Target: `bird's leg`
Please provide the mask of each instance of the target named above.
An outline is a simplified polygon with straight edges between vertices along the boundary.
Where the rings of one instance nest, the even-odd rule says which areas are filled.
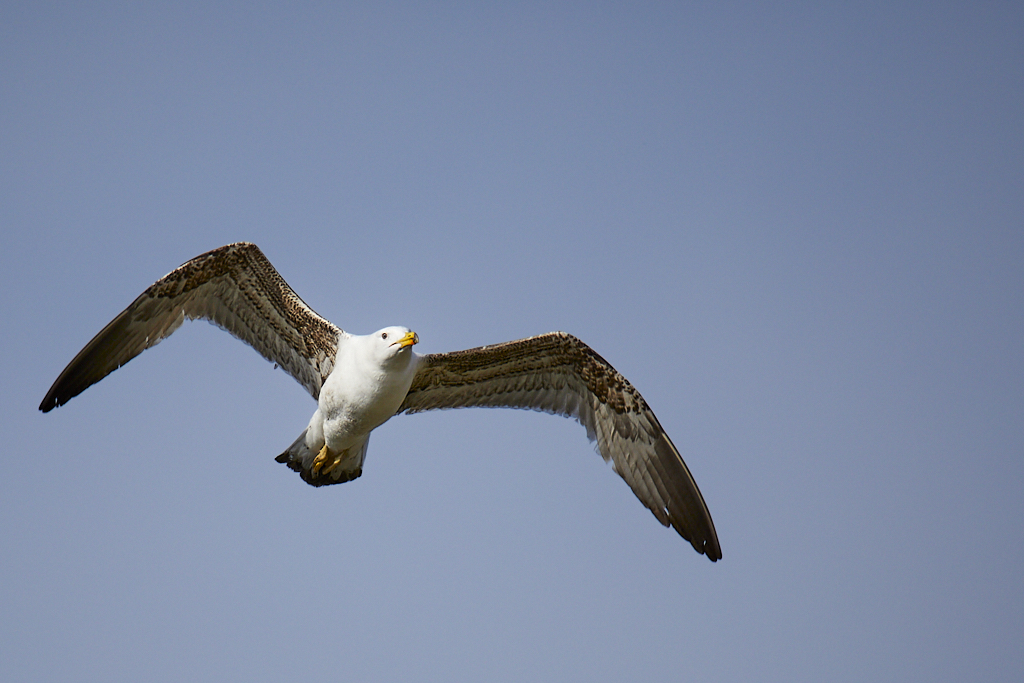
[[[319,471],[327,461],[328,457],[328,448],[326,442],[318,454],[314,459],[312,463],[311,470],[313,476],[319,476]]]

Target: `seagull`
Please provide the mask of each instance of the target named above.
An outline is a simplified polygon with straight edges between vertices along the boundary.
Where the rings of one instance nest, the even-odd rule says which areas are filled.
[[[306,429],[276,460],[294,470],[312,487],[348,482],[361,476],[371,432],[396,414],[479,406],[530,409],[577,419],[597,449],[662,525],[672,527],[698,551],[713,562],[723,557],[713,522],[695,481],[680,454],[639,392],[601,356],[574,336],[560,331],[456,352],[420,355],[411,350],[420,337],[404,326],[387,327],[368,335],[351,335],[317,314],[295,293],[254,243],[238,242],[209,251],[186,262],[150,286],[104,328],[76,355],[50,388],[39,407],[44,413],[60,406],[175,331],[187,319],[206,319],[243,341],[297,380],[318,403]]]

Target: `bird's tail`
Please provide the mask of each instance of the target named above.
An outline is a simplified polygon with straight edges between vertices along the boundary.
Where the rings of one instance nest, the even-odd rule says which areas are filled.
[[[340,453],[325,453],[326,458],[317,459],[322,451],[315,451],[307,445],[306,434],[308,430],[304,430],[288,449],[274,459],[278,462],[285,464],[291,469],[299,473],[303,481],[313,486],[322,486],[347,482],[359,477],[362,472],[362,465],[368,443],[368,438],[361,444]]]
[[[303,468],[302,462],[309,462],[314,458],[316,454],[312,454],[309,448],[306,444],[306,434],[308,430],[304,430],[299,436],[285,451],[275,458],[277,462],[288,465],[293,471],[301,472]]]

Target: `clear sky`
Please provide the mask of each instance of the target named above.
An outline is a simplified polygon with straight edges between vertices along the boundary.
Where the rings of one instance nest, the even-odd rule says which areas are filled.
[[[404,3],[4,3],[0,11],[0,353],[0,402],[6,464],[0,486],[0,680],[537,681],[1021,681],[1024,676],[1024,10],[1020,3],[754,3],[408,4]],[[214,326],[194,322],[52,414],[36,411],[45,391],[77,351],[151,282],[198,253],[239,239],[256,242],[309,306],[354,334],[400,323],[418,331],[425,354],[565,329],[586,341],[640,389],[690,466],[716,523],[725,558],[713,565],[650,515],[571,421],[531,412],[472,410],[398,417],[374,432],[361,480],[315,490],[273,459],[301,432],[316,405],[293,379]]]

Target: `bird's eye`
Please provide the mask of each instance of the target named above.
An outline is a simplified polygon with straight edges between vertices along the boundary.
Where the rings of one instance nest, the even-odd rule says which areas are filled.
[[[382,340],[386,340],[388,336],[388,335],[385,331],[381,336]]]

